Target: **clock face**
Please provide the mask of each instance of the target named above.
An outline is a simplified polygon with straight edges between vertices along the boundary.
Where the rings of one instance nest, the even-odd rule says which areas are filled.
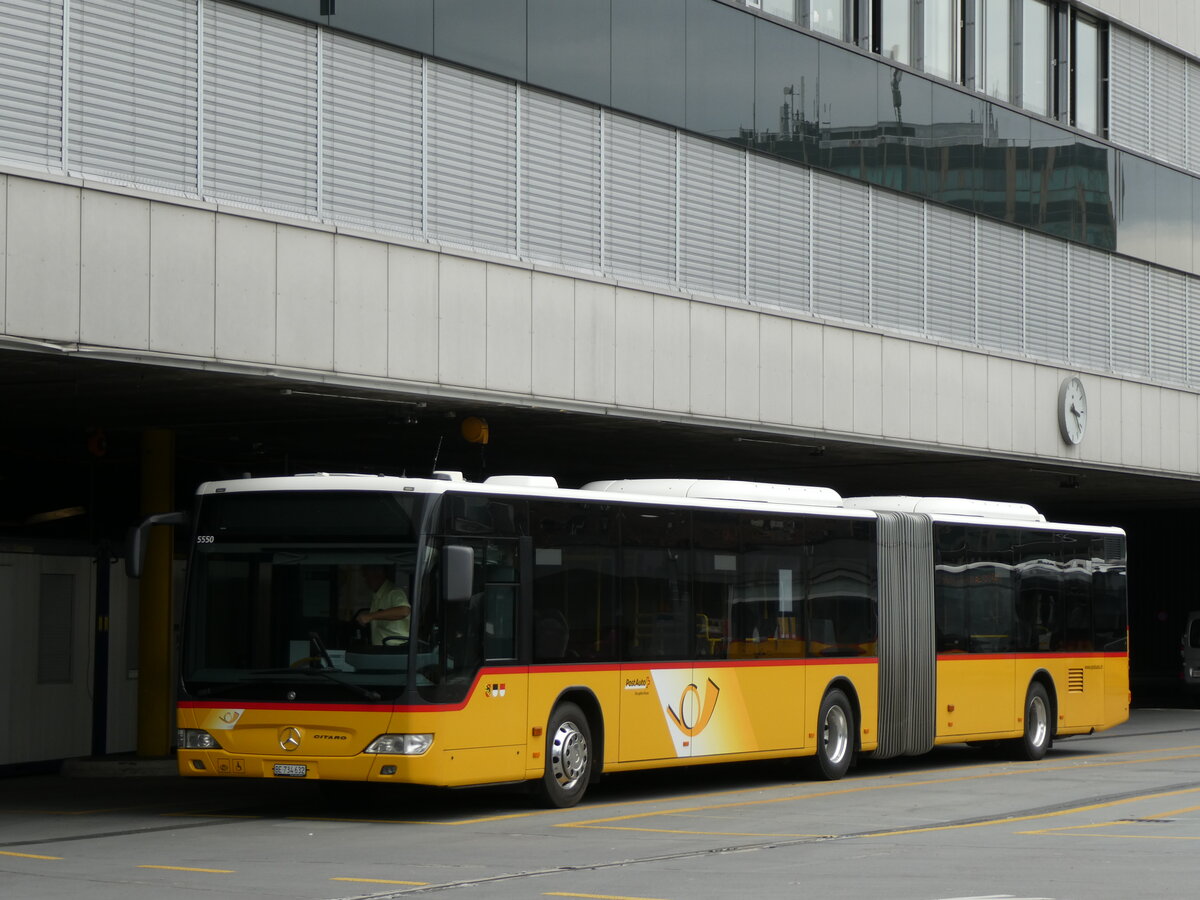
[[[1082,381],[1077,377],[1073,376],[1064,380],[1059,388],[1058,409],[1060,431],[1065,441],[1074,445],[1080,443],[1084,435],[1087,419],[1087,400]]]

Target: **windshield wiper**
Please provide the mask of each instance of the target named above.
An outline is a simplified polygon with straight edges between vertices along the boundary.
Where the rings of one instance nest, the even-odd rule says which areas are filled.
[[[381,700],[382,696],[377,692],[341,678],[326,668],[287,668],[258,669],[247,672],[241,680],[200,689],[194,692],[194,696],[205,697],[233,688],[257,682],[261,679],[281,675],[299,675],[309,677],[321,677],[349,690],[353,693],[373,701]]]
[[[336,684],[340,685],[365,698],[375,701],[382,699],[381,694],[353,682],[347,681],[335,674],[329,668],[302,668],[288,671],[312,677],[322,677]]]

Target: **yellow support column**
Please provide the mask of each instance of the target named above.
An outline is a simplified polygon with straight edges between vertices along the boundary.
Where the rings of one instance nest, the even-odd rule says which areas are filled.
[[[166,525],[150,528],[146,555],[139,585],[139,626],[138,727],[137,754],[142,757],[164,757],[170,753],[174,724],[174,690],[172,682],[173,605],[172,590],[173,530]],[[141,455],[141,510],[144,516],[174,510],[174,435],[170,430],[148,429],[142,434]]]

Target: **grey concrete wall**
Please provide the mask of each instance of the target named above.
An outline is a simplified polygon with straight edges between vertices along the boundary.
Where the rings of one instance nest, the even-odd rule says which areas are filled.
[[[1082,5],[1140,30],[1165,43],[1195,56],[1200,56],[1200,5],[1193,0],[1087,0]]]
[[[1074,460],[1138,471],[1200,475],[1197,393],[1084,371],[1091,409],[1088,433],[1080,447],[1067,446],[1058,435],[1055,404],[1064,369],[973,349],[894,337],[781,313],[673,295],[427,245],[407,244],[195,202],[162,200],[111,187],[10,175],[0,177],[0,264],[5,336],[101,350],[117,358],[145,356],[299,374],[320,380],[650,417],[733,424],[781,434],[810,434],[956,451],[975,451],[1040,460]]]

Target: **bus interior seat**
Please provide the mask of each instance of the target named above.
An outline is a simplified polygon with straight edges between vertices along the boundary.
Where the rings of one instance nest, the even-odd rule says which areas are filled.
[[[537,612],[534,636],[534,658],[540,660],[563,659],[566,655],[569,638],[569,627],[565,616],[560,609],[547,609]]]

